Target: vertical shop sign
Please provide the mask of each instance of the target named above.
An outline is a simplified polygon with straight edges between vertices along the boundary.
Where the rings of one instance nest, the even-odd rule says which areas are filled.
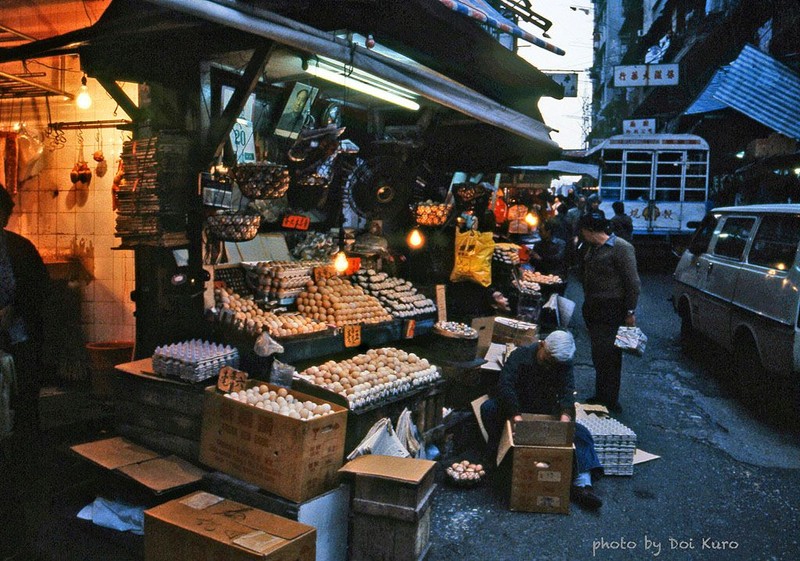
[[[415,334],[415,329],[416,321],[413,319],[409,319],[404,321],[403,329],[404,339],[412,339]]]
[[[436,301],[438,317],[438,322],[443,322],[447,320],[446,303],[446,298],[445,285],[438,284],[440,285],[436,285]]]

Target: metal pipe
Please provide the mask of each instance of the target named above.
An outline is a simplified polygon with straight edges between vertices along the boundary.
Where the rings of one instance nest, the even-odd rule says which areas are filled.
[[[119,119],[115,120],[104,120],[82,121],[60,122],[49,123],[47,127],[57,130],[72,130],[88,128],[118,128],[127,126],[132,124],[132,122],[126,120]]]
[[[54,88],[53,87],[23,78],[4,72],[0,71],[0,79],[5,79],[17,82],[49,92],[55,94],[63,96],[69,99],[73,99],[73,95],[67,92]]]

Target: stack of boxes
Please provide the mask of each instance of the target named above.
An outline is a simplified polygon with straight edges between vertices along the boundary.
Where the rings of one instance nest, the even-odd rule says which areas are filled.
[[[386,456],[368,455],[359,457],[345,465],[341,471],[355,476],[354,493],[351,506],[352,522],[350,545],[350,561],[417,561],[425,558],[430,547],[431,504],[436,485],[434,484],[436,463],[431,461]]]
[[[509,508],[514,511],[569,514],[569,502],[572,477],[574,424],[561,422],[558,418],[546,415],[522,414],[523,420],[512,425],[510,421],[506,423],[498,451],[498,466],[511,451],[511,489],[509,503]]]

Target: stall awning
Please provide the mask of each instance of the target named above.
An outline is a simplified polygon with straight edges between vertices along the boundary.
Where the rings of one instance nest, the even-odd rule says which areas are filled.
[[[599,166],[592,164],[586,164],[562,160],[551,161],[546,165],[524,166],[512,166],[512,169],[528,172],[532,172],[549,173],[555,175],[579,175],[588,176],[597,179],[599,176]]]
[[[443,5],[456,12],[476,20],[493,28],[521,39],[555,54],[564,55],[566,51],[524,30],[514,23],[506,18],[484,0],[439,0]]]

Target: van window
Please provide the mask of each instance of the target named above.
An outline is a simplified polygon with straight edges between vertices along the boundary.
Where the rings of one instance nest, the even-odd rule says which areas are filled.
[[[782,270],[787,270],[793,265],[800,240],[800,215],[768,215],[763,217],[749,253],[748,262],[752,264]]]
[[[749,217],[729,217],[725,221],[719,235],[713,251],[715,255],[741,260],[749,236],[755,222],[755,218]]]
[[[690,253],[697,255],[706,251],[712,238],[713,234],[718,222],[718,216],[713,214],[707,214],[696,230],[689,246]]]

